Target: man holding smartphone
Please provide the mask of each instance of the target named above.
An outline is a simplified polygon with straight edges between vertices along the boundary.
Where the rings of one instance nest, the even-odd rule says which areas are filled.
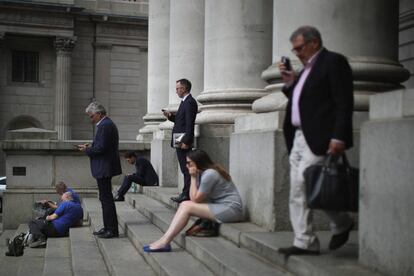
[[[115,238],[119,236],[116,209],[112,193],[112,186],[111,181],[112,177],[122,173],[121,165],[119,155],[119,136],[117,127],[111,119],[106,115],[106,111],[103,105],[98,102],[91,102],[85,110],[86,115],[90,118],[91,123],[96,124],[97,130],[92,145],[86,144],[78,145],[79,150],[86,153],[90,158],[91,170],[93,176],[97,181],[99,193],[99,197],[102,207],[103,219],[104,227],[98,231],[92,233],[100,238],[110,239],[108,238]]]
[[[162,110],[165,117],[174,123],[172,134],[171,145],[172,147],[176,148],[177,156],[181,171],[184,177],[184,186],[182,192],[179,196],[170,198],[175,202],[180,203],[189,199],[190,182],[191,178],[186,165],[186,156],[192,147],[194,139],[194,128],[198,107],[197,103],[190,93],[191,91],[191,82],[186,79],[180,79],[176,81],[176,92],[181,101],[177,112],[175,115],[169,112]]]
[[[294,232],[293,246],[279,249],[279,252],[286,256],[307,254],[314,255],[319,254],[320,247],[318,238],[312,230],[311,210],[307,206],[303,173],[306,168],[321,161],[327,153],[339,156],[347,149],[353,146],[352,129],[353,97],[353,81],[352,72],[347,60],[343,55],[329,51],[323,47],[321,35],[317,29],[311,26],[302,26],[292,33],[290,40],[292,44],[292,51],[305,66],[297,77],[293,70],[288,70],[286,62],[279,63],[279,69],[285,85],[281,91],[287,96],[288,100],[284,125],[284,134],[289,153],[290,169],[290,191],[289,202],[290,218]],[[353,222],[347,213],[325,211],[331,221],[332,237],[329,246],[330,251],[337,249],[347,242],[350,232],[353,227]]]

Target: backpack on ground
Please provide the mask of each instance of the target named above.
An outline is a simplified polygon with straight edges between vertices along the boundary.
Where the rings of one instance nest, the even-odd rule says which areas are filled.
[[[22,256],[24,252],[24,241],[26,234],[27,233],[22,233],[18,235],[11,239],[7,238],[6,241],[8,248],[8,252],[5,253],[6,256]]]

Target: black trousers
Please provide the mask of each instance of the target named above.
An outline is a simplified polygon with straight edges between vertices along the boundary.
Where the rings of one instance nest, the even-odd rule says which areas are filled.
[[[111,177],[103,178],[97,179],[99,194],[99,199],[101,203],[102,207],[103,218],[104,228],[110,231],[115,234],[118,234],[118,224],[115,204],[113,199],[111,181]]]
[[[118,196],[122,196],[122,197],[127,193],[130,188],[132,184],[132,182],[134,182],[138,184],[145,185],[145,181],[142,177],[135,175],[129,175],[124,177],[123,182],[121,186],[118,191]]]
[[[176,150],[177,156],[181,171],[183,173],[184,181],[184,186],[182,192],[182,194],[188,197],[189,197],[189,194],[191,182],[191,177],[189,174],[188,167],[187,169],[186,162],[186,157],[187,153],[191,151],[191,149],[181,149],[177,148]]]
[[[43,219],[35,219],[37,220],[30,221],[28,225],[29,225],[30,232],[33,236],[36,240],[37,239],[41,237],[61,237],[69,235],[67,234],[69,233],[60,234],[56,229],[52,223]]]

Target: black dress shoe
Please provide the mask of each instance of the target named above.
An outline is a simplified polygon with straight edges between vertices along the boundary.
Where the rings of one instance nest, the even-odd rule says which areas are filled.
[[[309,250],[300,248],[295,246],[290,246],[292,247],[283,248],[279,248],[278,251],[279,253],[283,254],[287,257],[291,255],[319,255],[320,253],[318,249],[318,251],[314,250]]]
[[[94,235],[101,235],[105,233],[106,229],[104,228],[102,228],[98,231],[94,231],[93,234]]]
[[[111,231],[108,230],[106,231],[102,234],[98,235],[99,238],[108,239],[112,238],[116,238],[120,236],[119,235],[118,233],[115,233]]]
[[[125,200],[124,196],[119,196],[119,195],[115,197],[114,200],[116,202],[125,201]]]
[[[329,249],[331,250],[335,250],[339,248],[345,244],[348,241],[350,232],[353,228],[354,224],[352,222],[351,226],[342,233],[341,234],[333,235],[329,244]]]
[[[180,196],[175,197],[171,197],[171,200],[175,202],[180,203],[184,201],[190,200],[191,199],[187,196],[183,194],[178,195]]]

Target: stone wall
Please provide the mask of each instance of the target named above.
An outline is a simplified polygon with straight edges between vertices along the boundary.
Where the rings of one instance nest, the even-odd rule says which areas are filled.
[[[401,276],[414,275],[414,265],[413,256],[414,240],[412,236],[414,229],[413,211],[414,207],[414,187],[413,183],[414,175],[413,167],[414,161],[414,89],[402,91],[391,92],[371,97],[370,121],[363,125],[361,130],[360,195],[359,245],[359,254],[361,263],[373,269],[378,270],[386,275]]]
[[[7,189],[4,194],[3,205],[3,229],[16,229],[20,223],[26,223],[33,218],[32,208],[35,201],[47,198],[54,200],[58,199],[54,187],[59,181],[63,181],[71,187],[83,197],[95,197],[97,194],[97,189],[96,180],[91,176],[89,159],[85,154],[77,151],[74,146],[80,141],[74,142],[51,140],[8,140],[3,141],[2,148],[6,155],[6,163]],[[133,150],[137,151],[139,155],[149,159],[149,144],[133,142],[128,143],[120,143],[120,151],[123,173],[131,173],[135,168],[128,164],[122,156],[127,150]],[[112,184],[118,184],[122,181],[123,174],[112,178]],[[24,168],[24,175],[18,175],[15,168]]]
[[[92,139],[92,127],[88,118],[84,112],[87,105],[93,97],[93,81],[94,67],[93,63],[94,59],[93,46],[94,25],[92,22],[84,21],[79,21],[76,25],[75,34],[77,38],[76,45],[72,53],[72,68],[71,101],[70,113],[72,125],[72,137],[75,139]]]
[[[1,9],[0,16],[0,140],[4,139],[5,134],[10,128],[37,127],[58,131],[60,139],[91,139],[95,131],[84,111],[87,105],[94,99],[102,102],[119,128],[120,140],[135,140],[139,129],[145,125],[142,118],[147,112],[147,1],[49,1],[38,4],[36,0],[29,4],[24,10],[16,3]],[[11,83],[11,54],[13,50],[39,51],[39,83],[22,82],[18,83]],[[55,48],[55,42],[59,39],[72,42],[74,47],[65,48],[63,54],[60,48]],[[101,5],[107,6],[108,15],[86,14]],[[4,154],[0,151],[0,176],[5,174]],[[62,9],[63,6],[50,5],[47,3],[76,4],[68,9]],[[78,9],[84,7],[84,14],[72,13],[72,9]],[[82,6],[88,2],[93,2],[98,6],[92,7]],[[122,10],[128,11],[121,18]],[[122,6],[117,12],[110,12]]]

